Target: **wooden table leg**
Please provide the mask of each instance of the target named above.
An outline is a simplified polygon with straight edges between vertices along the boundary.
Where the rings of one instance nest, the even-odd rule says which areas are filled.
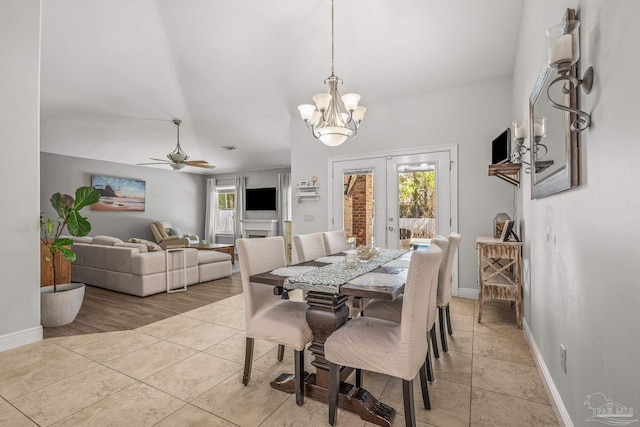
[[[347,297],[317,292],[308,292],[307,301],[309,308],[306,315],[307,321],[313,333],[314,338],[309,348],[315,358],[311,363],[316,369],[316,373],[307,375],[305,379],[305,396],[328,404],[329,372],[329,365],[324,356],[324,342],[330,334],[348,321],[349,309],[345,304]],[[362,419],[377,425],[390,427],[396,412],[393,408],[379,401],[365,389],[356,387],[341,381],[338,406],[342,408],[358,414]],[[282,374],[270,384],[273,388],[290,393],[294,393],[293,375],[287,374]],[[352,369],[343,369],[340,376],[343,381],[350,375]]]

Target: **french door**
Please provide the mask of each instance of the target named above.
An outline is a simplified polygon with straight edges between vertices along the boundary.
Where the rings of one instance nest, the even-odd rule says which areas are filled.
[[[344,229],[348,236],[354,236],[358,245],[373,245],[385,248],[413,248],[428,244],[429,240],[437,235],[448,235],[457,224],[455,213],[457,204],[456,181],[456,169],[452,169],[456,154],[456,146],[421,152],[402,151],[368,156],[330,159],[330,173],[332,180],[330,202],[331,229]],[[455,274],[453,287],[457,292],[457,274]]]

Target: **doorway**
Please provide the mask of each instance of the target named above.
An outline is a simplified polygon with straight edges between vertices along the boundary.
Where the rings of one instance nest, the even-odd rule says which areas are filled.
[[[356,245],[374,246],[386,248],[418,248],[428,246],[430,239],[438,235],[447,235],[453,230],[457,230],[457,146],[447,146],[410,150],[403,150],[386,153],[376,153],[368,155],[330,158],[331,193],[329,199],[332,230],[344,229],[347,236],[354,238]],[[452,287],[457,295],[457,273]]]

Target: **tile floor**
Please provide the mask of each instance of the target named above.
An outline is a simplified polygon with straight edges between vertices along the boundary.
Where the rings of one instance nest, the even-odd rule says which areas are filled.
[[[216,426],[328,426],[326,405],[307,398],[303,407],[297,407],[293,396],[271,389],[269,383],[280,372],[293,372],[292,351],[287,351],[283,363],[276,360],[276,345],[256,341],[251,382],[246,388],[241,383],[244,348],[244,316],[242,294],[135,330],[54,338],[0,353],[0,426]],[[419,381],[415,380],[416,417],[420,426],[559,426],[522,331],[517,330],[508,303],[492,302],[485,304],[482,324],[475,323],[477,304],[472,300],[454,299],[451,308],[454,334],[449,340],[449,351],[433,362],[437,381],[429,386],[433,410],[427,412],[420,405]],[[393,426],[404,426],[401,381],[377,374],[364,373],[364,386],[373,394],[399,411],[394,420]],[[337,426],[371,426],[349,412],[339,410]]]

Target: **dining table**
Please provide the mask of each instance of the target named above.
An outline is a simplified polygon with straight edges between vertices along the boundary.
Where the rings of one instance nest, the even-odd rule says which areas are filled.
[[[353,265],[345,260],[346,253],[344,252],[250,276],[250,281],[274,286],[274,294],[287,298],[288,290],[303,289],[308,307],[306,314],[306,319],[314,337],[308,348],[313,357],[311,364],[315,369],[315,373],[305,373],[304,384],[305,397],[328,403],[329,375],[329,363],[324,356],[324,343],[329,336],[348,321],[350,310],[346,303],[351,300],[352,306],[361,309],[363,300],[371,298],[386,300],[392,300],[403,293],[410,259],[410,251],[403,249],[378,249],[374,256],[367,259],[361,259]],[[346,382],[353,369],[344,366],[341,371],[340,395],[338,402],[338,407],[358,414],[362,419],[377,425],[390,427],[396,412],[394,408],[381,402],[365,389]],[[294,374],[280,374],[271,384],[271,387],[289,393],[294,393]]]

